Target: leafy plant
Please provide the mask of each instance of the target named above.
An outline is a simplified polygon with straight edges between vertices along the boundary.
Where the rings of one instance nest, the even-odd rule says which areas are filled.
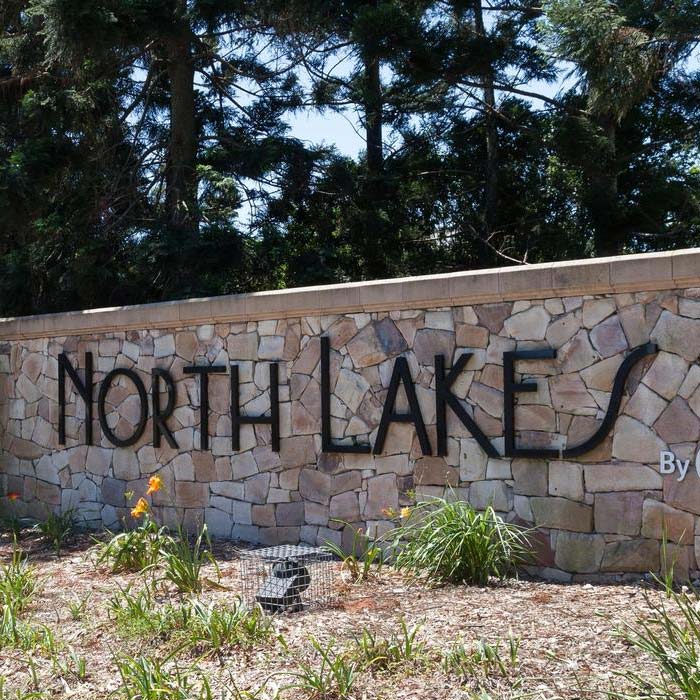
[[[456,674],[464,680],[480,675],[490,676],[496,673],[506,678],[517,666],[520,640],[510,634],[507,641],[507,657],[504,656],[501,650],[501,640],[494,643],[484,640],[478,640],[471,649],[460,643],[453,646],[445,655],[443,659],[443,666],[446,672]]]
[[[329,540],[325,541],[324,548],[342,561],[343,568],[348,571],[351,579],[356,583],[367,580],[370,576],[375,565],[381,567],[383,559],[383,553],[380,547],[362,530],[349,523],[343,523],[353,529],[353,538],[350,552],[346,552],[341,545]]]
[[[502,579],[514,573],[518,565],[526,562],[530,553],[528,531],[515,524],[505,522],[490,506],[480,513],[465,501],[435,498],[419,504],[415,507],[409,520],[403,525],[391,531],[395,567],[428,576],[438,582],[468,583],[480,585],[486,585],[491,577]]]
[[[178,537],[170,539],[161,550],[164,570],[162,578],[175,585],[180,593],[192,593],[202,591],[201,571],[205,564],[210,563],[214,565],[218,576],[219,571],[215,559],[211,553],[211,546],[206,525],[204,525],[192,542],[181,529]]]
[[[425,647],[424,643],[417,641],[416,637],[420,624],[410,630],[402,618],[400,625],[401,629],[400,634],[393,634],[388,638],[380,638],[366,628],[362,630],[362,634],[355,637],[355,645],[354,656],[366,668],[372,670],[383,670],[410,662],[417,662],[425,655]]]
[[[90,593],[89,593],[82,597],[74,597],[73,600],[68,603],[68,608],[72,620],[77,621],[83,618],[85,613],[87,604],[90,598]]]
[[[97,560],[97,565],[109,562],[112,573],[129,572],[142,572],[153,567],[159,562],[161,551],[167,547],[171,541],[167,528],[159,526],[156,522],[149,518],[145,518],[142,524],[131,530],[111,535],[109,541],[101,544]]]
[[[135,658],[126,656],[116,660],[121,682],[118,692],[127,700],[210,700],[212,697],[210,685],[202,672],[192,667],[181,668],[176,665],[168,667],[172,657],[167,657],[163,660],[142,656]]]
[[[30,625],[19,618],[18,611],[11,606],[3,606],[0,618],[0,650],[4,647],[12,647],[28,651],[39,649],[51,657],[56,654],[60,646],[54,632],[49,627],[42,625],[38,626]]]
[[[292,673],[295,681],[285,687],[301,690],[312,700],[347,700],[356,680],[357,672],[357,664],[353,661],[349,661],[342,653],[338,653],[335,648],[335,641],[331,640],[325,647],[312,636],[309,640],[321,661],[318,666],[303,661],[299,662],[297,671]]]
[[[668,698],[692,700],[700,699],[700,601],[700,596],[690,589],[685,588],[679,592],[668,588],[664,597],[657,597],[646,593],[646,602],[652,613],[638,618],[634,624],[627,624],[616,632],[628,642],[650,657],[658,673],[648,677],[630,670],[625,674],[636,690],[635,698]]]
[[[29,565],[27,558],[18,548],[14,547],[10,563],[0,566],[0,608],[11,608],[19,613],[25,608],[38,587],[33,568]]]
[[[74,533],[75,529],[75,509],[69,509],[62,513],[49,513],[45,520],[36,524],[35,527],[52,545],[57,556],[59,556],[63,543],[66,538]]]

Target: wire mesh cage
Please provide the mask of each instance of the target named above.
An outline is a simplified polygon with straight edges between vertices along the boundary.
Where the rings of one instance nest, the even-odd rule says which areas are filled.
[[[272,613],[298,611],[328,601],[332,596],[334,575],[333,556],[324,549],[305,545],[282,545],[259,549],[239,551],[243,599],[249,607],[258,604],[266,611]]]

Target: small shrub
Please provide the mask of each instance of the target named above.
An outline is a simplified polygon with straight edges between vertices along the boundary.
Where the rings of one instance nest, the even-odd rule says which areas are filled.
[[[310,700],[348,700],[357,677],[357,666],[354,661],[350,661],[341,653],[336,652],[335,641],[331,640],[325,647],[312,636],[310,641],[321,661],[318,666],[303,661],[298,663],[298,670],[291,674],[296,680],[285,688],[302,690]]]
[[[416,640],[419,625],[410,630],[405,621],[401,619],[401,629],[400,634],[393,634],[388,638],[379,638],[369,630],[364,629],[359,637],[355,637],[355,647],[353,655],[361,663],[364,668],[375,671],[388,669],[409,663],[417,663],[425,658],[425,644]]]
[[[465,583],[486,585],[491,577],[502,579],[514,573],[518,565],[526,562],[529,554],[528,531],[514,524],[505,522],[490,506],[483,512],[476,511],[469,503],[457,500],[451,501],[437,498],[417,505],[404,525],[391,531],[396,567],[427,576],[437,582]]]
[[[74,509],[70,509],[60,514],[53,513],[49,513],[45,520],[36,524],[35,528],[51,543],[57,556],[59,556],[65,539],[74,533],[75,529],[75,513]]]
[[[24,610],[37,589],[37,584],[33,568],[29,565],[27,557],[15,546],[9,564],[0,566],[0,608],[11,608],[18,613]]]
[[[353,582],[358,583],[366,580],[370,577],[375,565],[380,569],[383,561],[383,552],[377,545],[364,531],[349,523],[343,523],[353,529],[353,539],[351,549],[349,553],[336,543],[328,540],[324,543],[324,548],[342,561],[343,568],[347,571]]]
[[[112,534],[108,542],[100,544],[100,548],[97,560],[97,565],[109,562],[112,573],[129,572],[143,572],[155,566],[159,562],[161,551],[170,544],[171,539],[166,528],[160,526],[150,518],[146,518],[143,523],[134,529],[116,534]]]
[[[638,618],[634,624],[625,626],[617,631],[627,642],[650,657],[657,671],[655,678],[628,671],[625,676],[632,684],[636,691],[634,698],[670,698],[692,700],[700,700],[700,601],[700,596],[692,590],[685,588],[679,592],[666,588],[666,598],[646,596],[646,602],[652,614]]]
[[[218,568],[216,561],[211,553],[211,545],[205,524],[192,542],[183,531],[179,531],[179,536],[170,540],[161,550],[164,570],[162,578],[175,585],[178,591],[182,593],[194,593],[202,590],[201,571],[205,564],[210,563],[214,565],[218,575]]]
[[[163,661],[145,656],[134,658],[126,656],[116,660],[121,683],[117,692],[126,700],[211,700],[212,694],[208,681],[201,671],[191,667],[180,668],[176,665],[171,668],[166,668],[171,659],[167,656]]]

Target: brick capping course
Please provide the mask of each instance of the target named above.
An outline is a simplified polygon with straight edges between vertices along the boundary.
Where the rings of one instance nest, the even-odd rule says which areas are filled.
[[[677,251],[599,258],[394,279],[298,288],[138,305],[0,319],[0,340],[9,340],[105,332],[117,327],[121,330],[173,328],[201,323],[239,322],[313,315],[396,310],[410,305],[417,307],[426,302],[433,307],[609,293],[667,290],[700,286],[700,248]]]

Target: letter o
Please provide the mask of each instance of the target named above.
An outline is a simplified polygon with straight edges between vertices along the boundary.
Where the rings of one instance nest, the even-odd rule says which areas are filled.
[[[100,387],[98,398],[98,412],[99,420],[103,433],[111,443],[118,447],[125,447],[135,444],[140,438],[144,432],[148,415],[148,405],[146,391],[143,383],[137,373],[130,369],[124,368],[116,368],[107,374]],[[128,437],[123,439],[114,434],[107,422],[105,407],[106,397],[115,377],[120,375],[129,378],[136,387],[140,402],[140,414],[139,421],[132,434]]]

